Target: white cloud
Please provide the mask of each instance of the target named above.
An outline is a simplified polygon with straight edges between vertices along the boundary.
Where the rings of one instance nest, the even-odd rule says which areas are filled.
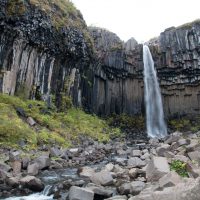
[[[161,0],[72,0],[76,6],[82,13],[87,24],[90,25],[94,25],[105,28],[111,31],[116,33],[121,39],[126,40],[132,37],[139,41],[146,41],[153,37],[158,36],[165,29],[172,26],[177,26],[194,20],[200,17],[200,0],[169,0],[165,1]]]

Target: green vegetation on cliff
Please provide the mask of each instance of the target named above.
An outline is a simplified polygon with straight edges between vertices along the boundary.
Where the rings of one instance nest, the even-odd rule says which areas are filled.
[[[38,16],[38,20],[40,20],[41,15],[38,15],[38,11],[41,13],[43,13],[44,21],[47,20],[47,25],[49,21],[51,23],[50,24],[55,31],[63,34],[63,28],[73,28],[79,30],[82,34],[84,38],[85,41],[90,49],[93,50],[93,40],[88,32],[86,24],[80,12],[74,5],[70,0],[7,0],[5,7],[7,17],[21,17],[17,19],[23,22],[24,20],[19,19],[25,17],[26,21],[27,20],[27,16],[32,16],[30,15]]]
[[[13,146],[18,147],[20,142],[23,141],[27,144],[24,148],[35,148],[39,145],[45,144],[50,145],[57,144],[61,146],[70,146],[74,142],[79,142],[80,136],[86,136],[94,139],[100,141],[108,141],[110,137],[114,134],[118,134],[120,133],[119,129],[114,128],[110,128],[106,121],[103,120],[94,115],[87,114],[83,111],[79,109],[74,108],[70,108],[67,113],[60,112],[56,112],[55,108],[48,109],[44,102],[39,101],[27,100],[21,100],[20,98],[6,95],[0,94],[0,146]],[[36,122],[36,126],[30,126],[27,122],[27,117],[32,117]],[[20,110],[24,112],[26,116],[24,117],[17,114],[16,110]]]

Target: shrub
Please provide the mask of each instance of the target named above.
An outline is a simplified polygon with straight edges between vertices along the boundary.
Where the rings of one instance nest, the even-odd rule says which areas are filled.
[[[186,167],[186,163],[183,162],[179,160],[174,160],[170,165],[170,169],[172,172],[172,170],[176,172],[181,176],[184,177],[188,177],[188,173]]]

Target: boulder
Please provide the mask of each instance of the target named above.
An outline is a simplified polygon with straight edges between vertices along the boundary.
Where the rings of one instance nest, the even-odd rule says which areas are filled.
[[[161,146],[156,148],[157,154],[159,156],[164,157],[165,152],[167,152],[169,150],[170,146],[169,144],[162,144]]]
[[[27,118],[27,122],[30,126],[34,126],[36,124],[35,120],[31,117],[29,117]]]
[[[82,167],[78,169],[78,173],[80,177],[90,178],[90,177],[94,175],[95,171],[93,168],[89,167],[85,166],[87,167]]]
[[[12,162],[13,175],[17,175],[21,173],[21,170],[22,166],[21,161],[15,160],[17,161]]]
[[[93,200],[94,196],[94,192],[86,188],[81,188],[76,186],[72,186],[69,191],[69,200]]]
[[[145,187],[145,183],[141,181],[134,181],[132,182],[131,183],[131,192],[129,192],[133,195],[138,195]]]
[[[0,161],[0,170],[7,172],[9,172],[11,169],[11,167],[5,163]]]
[[[105,167],[105,170],[110,171],[110,172],[114,170],[114,165],[112,163],[108,163]]]
[[[7,179],[6,181],[7,185],[10,185],[8,186],[14,187],[14,188],[19,186],[19,178],[17,177],[11,177]]]
[[[129,183],[125,183],[123,184],[119,187],[118,188],[119,193],[123,195],[127,195],[130,194],[131,190],[131,184]]]
[[[29,165],[30,159],[29,157],[25,157],[23,158],[22,159],[22,167],[23,169],[27,169],[28,165]]]
[[[0,169],[0,180],[4,180],[3,181],[9,176],[9,172],[8,174],[7,172]]]
[[[182,178],[174,171],[172,171],[170,172],[159,179],[159,183],[160,187],[171,187],[177,185],[177,184],[182,182]]]
[[[131,155],[133,157],[141,157],[142,156],[142,152],[139,150],[132,150]]]
[[[62,153],[57,147],[53,147],[51,148],[50,149],[50,156],[55,157],[59,157]]]
[[[166,158],[164,157],[159,157],[153,156],[151,160],[148,164],[146,170],[146,174],[147,180],[152,182],[153,181],[158,181],[161,177],[170,172],[169,164],[168,163]]]
[[[125,195],[121,196],[122,195],[118,195],[114,196],[110,198],[104,199],[107,200],[127,200],[127,197]]]
[[[188,162],[186,165],[186,169],[189,175],[189,177],[194,178],[196,178],[200,176],[200,168],[193,163],[192,162]]]
[[[9,154],[9,160],[12,162],[18,160],[20,160],[20,154],[22,154],[18,151],[11,151]]]
[[[118,189],[119,193],[123,195],[127,195],[129,194],[136,195],[140,193],[145,187],[145,183],[141,181],[134,181],[130,183],[125,183],[121,185]]]
[[[161,191],[154,191],[152,190],[147,193],[146,193],[142,191],[138,196],[132,197],[128,200],[199,200],[200,198],[200,189],[199,191],[200,185],[200,178],[195,179],[186,179],[185,182],[180,183],[173,187],[168,187]]]
[[[105,170],[101,171],[93,174],[94,175],[90,177],[90,180],[94,183],[98,185],[108,186],[113,184],[113,180],[114,181],[112,176],[111,173]]]
[[[188,145],[190,144],[190,141],[191,140],[182,138],[178,140],[178,144],[179,146]]]
[[[20,180],[20,184],[25,188],[27,188],[31,190],[36,192],[40,192],[44,189],[44,185],[41,181],[41,180],[33,176],[27,176],[21,179]]]
[[[49,167],[50,165],[50,158],[48,156],[44,155],[43,155],[39,157],[34,160],[34,162],[38,164],[39,169],[45,169]]]
[[[141,176],[145,177],[146,175],[146,170],[143,169],[133,168],[131,169],[130,169],[128,173],[130,174],[128,175],[132,178],[135,178],[140,175]]]
[[[91,183],[90,182],[87,186],[87,188],[93,191],[96,197],[97,196],[99,197],[97,198],[104,199],[110,197],[113,195],[114,191],[113,189],[105,188],[101,186],[96,185]]]
[[[167,144],[171,144],[178,141],[181,137],[182,135],[182,133],[177,131],[178,132],[175,132],[169,136],[170,137],[166,140],[165,141],[164,143]]]
[[[39,167],[37,163],[33,163],[33,164],[28,165],[27,173],[30,175],[33,175],[34,176],[38,174],[39,172]]]
[[[128,166],[131,167],[144,167],[146,164],[147,163],[141,160],[141,159],[137,157],[132,157],[134,158],[130,158],[128,161]]]
[[[188,153],[189,158],[193,161],[196,161],[199,165],[200,163],[200,151],[193,151]]]

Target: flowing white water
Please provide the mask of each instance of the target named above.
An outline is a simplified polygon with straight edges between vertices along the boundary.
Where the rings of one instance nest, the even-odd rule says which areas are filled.
[[[49,192],[49,191],[51,188],[51,186],[47,185],[43,191],[44,192],[33,194],[28,196],[18,197],[11,197],[4,200],[53,200],[53,195],[49,196],[47,196]]]
[[[145,93],[146,114],[146,118],[147,130],[148,136],[161,138],[166,136],[167,134],[167,129],[166,125],[164,121],[164,117],[162,101],[161,94],[157,77],[156,71],[154,67],[154,61],[153,61],[151,53],[148,46],[147,45],[143,45],[143,52],[144,72]]]

